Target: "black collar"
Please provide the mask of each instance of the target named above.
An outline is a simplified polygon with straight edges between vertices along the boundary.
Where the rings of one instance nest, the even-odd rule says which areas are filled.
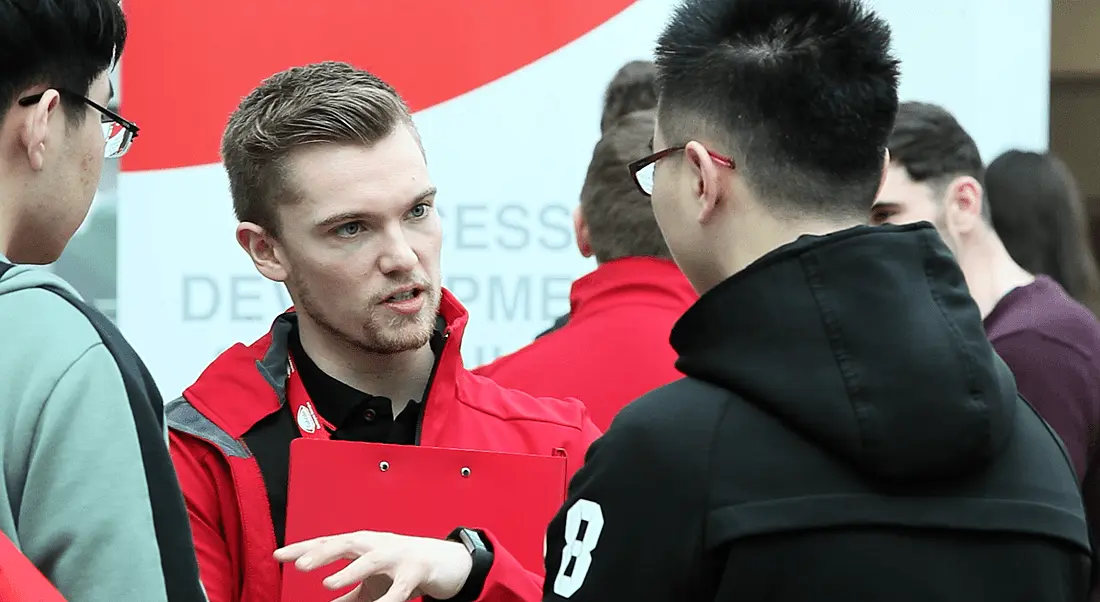
[[[303,349],[300,339],[296,320],[287,337],[288,351],[295,363],[295,367],[309,396],[319,415],[337,428],[346,422],[350,415],[369,401],[374,401],[372,405],[381,404],[388,407],[393,403],[391,399],[361,391],[329,375],[319,368]],[[445,322],[440,316],[430,344],[438,362],[443,347]]]

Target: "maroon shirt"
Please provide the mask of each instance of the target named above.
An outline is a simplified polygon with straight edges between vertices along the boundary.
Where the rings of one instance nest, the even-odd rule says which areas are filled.
[[[985,329],[994,348],[1014,373],[1019,391],[1051,426],[1066,446],[1083,487],[1086,508],[1095,534],[1100,520],[1100,456],[1097,452],[1097,435],[1100,424],[1100,321],[1085,307],[1071,298],[1058,283],[1046,276],[1038,276],[1032,284],[1014,289],[1004,296],[985,320]]]

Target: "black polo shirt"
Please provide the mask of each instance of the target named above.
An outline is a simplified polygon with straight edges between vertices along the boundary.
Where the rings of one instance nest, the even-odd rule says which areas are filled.
[[[393,416],[391,399],[360,391],[326,374],[308,356],[302,348],[296,324],[288,335],[287,347],[306,391],[320,416],[335,427],[330,438],[337,440],[413,445],[418,444],[421,419],[426,399],[410,401],[399,415]],[[264,418],[245,434],[243,439],[259,465],[268,496],[277,546],[284,546],[289,468],[290,442],[300,436],[290,404],[284,403],[280,410]],[[440,318],[431,343],[437,362],[443,348],[445,322]]]
[[[288,338],[288,348],[304,387],[318,414],[336,428],[331,434],[331,439],[338,440],[402,444],[415,444],[417,428],[423,404],[421,400],[411,400],[397,417],[393,416],[391,399],[360,391],[324,373],[302,349],[297,329],[293,329]]]

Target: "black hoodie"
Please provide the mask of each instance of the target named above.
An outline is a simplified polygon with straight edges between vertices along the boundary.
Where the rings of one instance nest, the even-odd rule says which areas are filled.
[[[1084,600],[1089,585],[1090,549],[1084,515],[1072,467],[1056,436],[1017,393],[1013,377],[987,341],[979,313],[955,261],[933,228],[925,225],[859,227],[826,236],[806,236],[771,253],[703,295],[676,325],[670,338],[686,378],[648,394],[627,407],[589,453],[585,465],[570,484],[569,499],[548,529],[546,599],[579,602],[614,600],[890,602],[1034,602]]]

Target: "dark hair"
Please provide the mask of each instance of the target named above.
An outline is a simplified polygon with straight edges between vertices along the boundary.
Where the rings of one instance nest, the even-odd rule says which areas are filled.
[[[621,258],[646,256],[670,258],[670,253],[657,224],[650,200],[637,189],[626,166],[638,157],[649,153],[656,115],[654,110],[631,113],[612,123],[596,145],[581,192],[581,210],[588,226],[590,243],[597,261],[601,263]]]
[[[392,134],[401,122],[413,127],[408,108],[396,91],[388,84],[371,73],[346,63],[332,61],[291,68],[269,77],[243,99],[230,118],[222,140],[221,153],[228,176],[235,214],[238,220],[256,223],[272,234],[278,233],[277,202],[294,199],[294,190],[286,178],[285,161],[294,150],[307,145],[329,143],[354,143],[370,146]]]
[[[1100,275],[1095,257],[1090,247],[1088,217],[1077,184],[1067,166],[1054,155],[1012,150],[1001,155],[988,166],[985,174],[987,203],[993,208],[993,226],[1013,259],[1022,267],[1032,273],[1046,274],[1058,282],[1073,297],[1100,315]]]
[[[961,176],[969,176],[982,183],[984,179],[984,168],[979,149],[973,139],[952,114],[942,107],[935,104],[909,101],[901,104],[888,144],[892,162],[904,167],[913,181],[930,185],[940,192],[954,179]],[[990,204],[982,202],[982,217],[990,222]]]
[[[4,117],[20,93],[39,84],[86,96],[93,81],[117,62],[124,48],[127,33],[125,18],[117,0],[0,0],[0,74],[0,117]],[[69,124],[79,124],[87,113],[87,105],[62,93],[62,101]]]
[[[618,119],[633,112],[653,109],[657,108],[656,67],[652,61],[635,60],[623,65],[616,73],[609,84],[604,96],[604,103],[601,118],[601,135]]]
[[[713,150],[732,156],[748,187],[777,210],[799,214],[862,216],[872,204],[881,180],[886,141],[897,109],[898,62],[890,52],[890,27],[857,0],[685,0],[675,11],[656,48],[661,130],[670,146],[705,137],[719,147]]]

